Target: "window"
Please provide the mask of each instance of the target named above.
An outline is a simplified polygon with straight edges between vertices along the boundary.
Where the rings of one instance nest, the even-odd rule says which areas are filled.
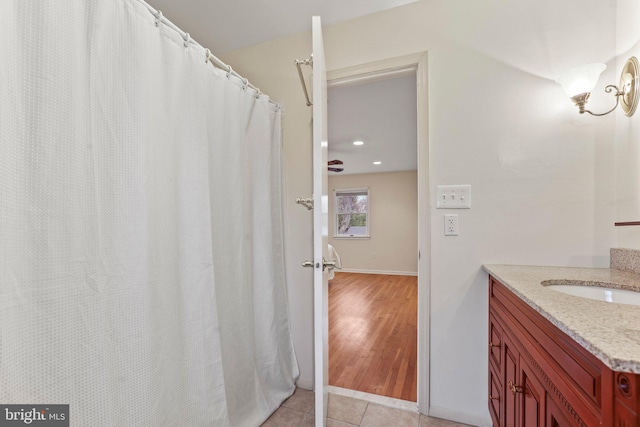
[[[361,189],[349,189],[335,190],[335,232],[334,237],[365,238],[369,238],[369,188]]]

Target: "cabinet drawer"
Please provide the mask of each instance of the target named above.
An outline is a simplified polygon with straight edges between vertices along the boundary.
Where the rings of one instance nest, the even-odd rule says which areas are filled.
[[[502,387],[499,380],[500,375],[494,371],[494,367],[490,367],[489,372],[490,377],[489,380],[489,404],[490,414],[492,419],[493,425],[496,427],[501,426],[501,415]]]
[[[491,362],[495,367],[497,372],[500,372],[502,368],[502,338],[503,332],[499,325],[495,319],[491,314],[489,317],[490,322],[489,325],[489,358]]]
[[[546,413],[547,411],[546,420],[546,426],[551,427],[573,427],[579,425],[574,422],[570,422],[567,417],[560,408],[560,405],[557,404],[550,394],[547,393],[546,398]]]

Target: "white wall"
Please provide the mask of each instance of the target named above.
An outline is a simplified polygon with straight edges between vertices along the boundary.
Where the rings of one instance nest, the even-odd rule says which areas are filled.
[[[335,247],[341,258],[343,269],[351,271],[385,274],[417,274],[418,268],[418,190],[417,170],[385,173],[336,175],[329,176],[329,243]],[[370,189],[369,207],[370,211],[370,238],[362,239],[334,238],[335,224],[335,198],[332,190],[352,188],[366,188]]]
[[[616,176],[617,202],[616,221],[624,222],[629,221],[640,221],[640,116],[640,111],[630,118],[620,112],[616,112]],[[617,40],[618,58],[615,71],[619,74],[630,56],[640,57],[640,3],[633,0],[618,0]],[[616,232],[619,247],[640,249],[640,226],[630,226],[628,227],[617,227]]]
[[[576,0],[532,2],[528,0],[423,0],[416,3],[325,28],[327,67],[331,70],[419,52],[429,51],[429,114],[431,230],[431,407],[434,414],[476,424],[490,424],[487,406],[487,277],[480,267],[484,263],[608,266],[608,249],[615,244],[615,116],[599,117],[580,116],[552,78],[565,68],[585,63],[610,61],[616,55],[616,1]],[[311,213],[294,203],[295,197],[311,196],[310,108],[306,108],[293,61],[310,56],[310,35],[306,33],[234,52],[223,58],[264,91],[285,105],[284,149],[286,158],[287,258],[292,331],[301,370],[301,386],[312,384],[312,272],[299,267],[301,261],[311,256]],[[443,237],[443,211],[434,209],[434,188],[440,184],[472,184],[473,209],[460,212],[460,237]],[[594,94],[590,106],[606,108],[610,99]],[[601,81],[617,81],[617,71],[608,68]]]

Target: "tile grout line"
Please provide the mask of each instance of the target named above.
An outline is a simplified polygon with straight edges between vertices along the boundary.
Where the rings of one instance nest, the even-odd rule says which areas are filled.
[[[365,414],[368,409],[370,402],[366,401],[366,405],[359,422],[358,425],[359,427],[361,426],[364,419]]]

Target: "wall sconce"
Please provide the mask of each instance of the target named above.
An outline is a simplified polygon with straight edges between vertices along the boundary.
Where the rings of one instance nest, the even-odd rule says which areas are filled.
[[[595,113],[584,108],[596,84],[600,75],[605,69],[607,65],[601,64],[590,64],[574,68],[564,73],[555,80],[562,86],[565,92],[572,100],[579,109],[579,113],[582,114],[586,112],[595,116],[602,116],[610,113],[616,109],[620,103],[624,112],[628,116],[632,116],[636,109],[638,103],[640,87],[639,77],[640,75],[640,67],[637,57],[631,57],[627,61],[621,73],[619,86],[613,85],[606,85],[605,92],[609,93],[613,92],[616,99],[616,105],[610,110],[604,113]],[[622,97],[622,103],[619,102]]]

